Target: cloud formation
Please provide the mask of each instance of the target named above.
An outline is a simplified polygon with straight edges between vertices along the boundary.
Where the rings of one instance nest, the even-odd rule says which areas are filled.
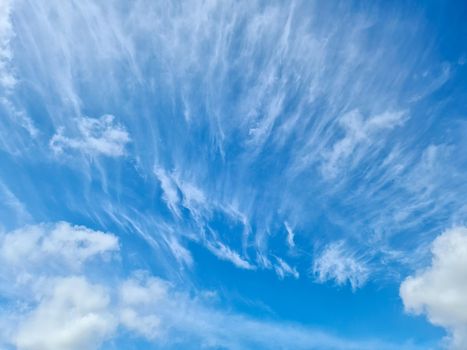
[[[434,324],[446,328],[450,334],[449,344],[451,349],[461,350],[467,348],[467,227],[456,227],[446,231],[434,240],[431,251],[432,255],[431,265],[416,274],[405,279],[400,286],[400,294],[407,312],[425,316]]]
[[[200,243],[218,215],[227,221],[228,212],[240,213],[243,225],[237,238],[235,229],[216,232],[216,240],[233,252],[240,252],[244,261],[258,252],[274,261],[273,255],[289,260],[277,243],[269,244],[284,222],[294,223],[291,227],[307,237],[296,247],[292,230],[284,244],[294,248],[297,260],[305,257],[299,252],[308,251],[309,234],[320,218],[334,222],[330,240],[340,240],[350,233],[358,244],[365,245],[368,258],[382,256],[396,264],[401,261],[392,257],[407,250],[407,245],[391,246],[393,236],[413,237],[414,245],[424,216],[433,217],[433,231],[442,226],[442,218],[456,216],[467,188],[453,179],[444,180],[433,168],[417,171],[432,140],[425,138],[430,132],[411,132],[415,122],[428,131],[442,130],[419,103],[453,77],[454,68],[436,60],[423,38],[427,30],[416,10],[412,17],[396,11],[389,17],[378,7],[355,9],[351,5],[323,4],[304,1],[293,4],[236,3],[163,1],[162,5],[143,0],[127,6],[83,0],[70,2],[17,0],[3,15],[9,46],[15,73],[26,85],[4,114],[28,132],[19,132],[12,126],[0,130],[0,148],[45,161],[51,149],[60,155],[92,157],[92,163],[69,162],[78,181],[103,184],[99,195],[89,195],[87,201],[76,200],[83,212],[92,213],[99,221],[109,223],[109,207],[114,209],[112,220],[122,222],[137,215],[122,204],[109,203],[108,193],[134,199],[146,208],[161,198],[141,196],[141,183],[150,194],[154,185],[163,187],[160,194],[173,217],[166,217],[163,205],[138,213],[139,230],[154,247],[153,220],[177,226],[174,240],[184,235]],[[136,178],[125,182],[103,164],[111,156],[120,169],[136,167]],[[411,186],[420,171],[430,178],[431,194]],[[441,194],[454,187],[459,194],[447,197]],[[32,119],[14,117],[21,108]],[[93,119],[85,115],[100,115],[105,111],[116,114]],[[73,186],[69,177],[62,176],[63,184]]]
[[[76,150],[88,155],[102,155],[112,157],[117,157],[125,155],[125,146],[130,140],[129,134],[123,126],[114,121],[115,117],[111,115],[104,115],[97,119],[85,117],[76,118],[76,131],[74,136],[65,136],[65,130],[60,128],[50,141],[50,146],[55,153],[59,154],[63,153],[66,149]]]
[[[249,262],[241,257],[237,252],[232,250],[221,242],[219,241],[213,241],[215,242],[208,241],[205,246],[216,256],[220,259],[230,262],[239,268],[251,270],[256,268]]]
[[[98,349],[104,340],[115,331],[116,321],[110,311],[108,293],[101,287],[90,283],[83,277],[67,277],[47,282],[51,284],[42,297],[40,302],[18,327],[15,344],[19,350],[47,350],[62,349],[67,350]]]
[[[118,239],[112,234],[91,230],[82,226],[74,226],[64,221],[53,224],[31,225],[3,234],[0,240],[0,259],[1,265],[0,292],[6,297],[15,301],[8,309],[7,315],[15,315],[9,326],[13,328],[8,339],[1,339],[1,342],[13,344],[20,350],[87,349],[97,349],[105,339],[113,333],[117,324],[109,309],[110,297],[105,287],[90,282],[84,274],[87,265],[97,259],[105,261],[119,250]]]
[[[1,94],[3,89],[8,90],[12,88],[15,84],[16,80],[12,72],[10,65],[10,61],[12,58],[12,52],[10,46],[10,42],[14,34],[14,33],[10,19],[11,9],[11,0],[1,0],[0,3],[0,92]]]
[[[329,281],[333,281],[338,285],[342,285],[349,283],[353,290],[363,286],[367,280],[370,274],[370,269],[362,259],[350,249],[346,246],[344,241],[338,241],[327,245],[319,255],[315,258],[312,269],[316,281],[323,283]]]
[[[338,338],[319,330],[273,320],[260,320],[232,311],[224,311],[210,293],[184,290],[165,280],[140,270],[131,271],[125,275],[115,269],[115,260],[106,260],[102,254],[114,252],[118,248],[117,239],[114,235],[62,222],[57,224],[28,226],[9,233],[0,243],[2,263],[2,269],[16,270],[20,259],[28,259],[25,253],[35,246],[36,252],[30,260],[23,264],[23,269],[15,276],[2,274],[0,285],[3,296],[16,301],[0,314],[0,325],[8,325],[8,331],[0,332],[0,345],[14,346],[19,350],[74,350],[83,349],[96,350],[119,335],[122,330],[162,348],[227,348],[231,350],[261,347],[265,348],[324,349],[395,349],[401,346],[368,340],[357,341]],[[69,261],[78,258],[80,268],[76,270]],[[22,289],[13,288],[20,280],[25,283]],[[53,264],[63,265],[60,270],[50,269]],[[114,267],[111,277],[106,272],[109,265]],[[92,259],[99,259],[99,263],[92,265]],[[406,349],[417,349],[409,345]],[[23,276],[29,276],[27,282]]]
[[[237,267],[236,273],[260,282],[263,272],[276,274],[283,285],[303,285],[311,263],[314,281],[359,289],[371,278],[379,279],[373,267],[397,284],[401,269],[413,267],[426,258],[428,243],[446,225],[464,220],[466,215],[465,146],[467,124],[462,123],[464,94],[461,67],[436,50],[457,40],[436,42],[436,27],[425,20],[431,4],[369,3],[361,7],[345,1],[244,2],[208,0],[204,1],[151,0],[98,2],[90,0],[0,0],[0,129],[0,223],[9,239],[1,256],[2,288],[12,295],[22,289],[30,311],[24,317],[34,324],[35,311],[59,298],[43,284],[57,285],[59,278],[84,278],[83,290],[94,290],[109,303],[98,312],[123,328],[147,338],[165,339],[166,328],[179,329],[144,299],[127,304],[124,294],[112,295],[124,287],[141,292],[161,287],[175,300],[217,321],[205,322],[218,346],[247,346],[215,328],[215,323],[241,321],[260,333],[271,329],[285,343],[290,328],[276,322],[260,322],[244,315],[230,317],[196,301],[188,291],[177,294],[177,288],[146,277],[119,277],[113,286],[88,274],[88,265],[114,258],[120,248],[116,236],[70,225],[37,226],[9,231],[27,222],[77,220],[113,230],[137,242],[141,236],[153,251],[150,260],[136,253],[132,258],[144,265],[154,262],[154,271],[174,281],[195,279],[206,253]],[[221,268],[205,272],[221,285],[231,276],[221,276]],[[113,325],[95,337],[101,342],[116,332]],[[253,344],[267,342],[256,335],[247,334]],[[197,327],[195,316],[185,323],[187,330]],[[297,330],[295,338],[313,342]],[[235,336],[241,338],[249,330],[242,328]],[[200,330],[189,333],[200,340]],[[311,320],[304,312],[301,320]]]
[[[86,261],[96,256],[119,250],[118,241],[116,237],[102,232],[90,230],[85,227],[79,226],[73,226],[65,222],[61,222],[53,225],[39,225],[27,226],[5,234],[0,239],[0,261],[12,271],[18,269],[19,271],[24,270],[35,269],[36,267],[43,268],[48,265],[52,268],[66,266],[68,269],[79,270]]]
[[[372,147],[375,148],[381,143],[375,138],[381,138],[383,131],[388,131],[404,124],[407,119],[406,114],[402,112],[385,112],[381,114],[364,119],[360,111],[354,110],[342,116],[338,121],[339,126],[345,130],[345,136],[332,145],[331,151],[324,152],[324,158],[321,170],[326,177],[333,178],[337,175],[344,166],[351,167],[357,166],[364,153],[368,153],[368,148]]]

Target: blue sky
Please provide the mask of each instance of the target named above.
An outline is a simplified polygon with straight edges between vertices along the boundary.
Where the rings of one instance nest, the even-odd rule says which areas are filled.
[[[0,0],[0,348],[25,350],[92,349],[467,349],[467,106],[467,42],[467,4],[462,1],[292,1],[58,1]]]

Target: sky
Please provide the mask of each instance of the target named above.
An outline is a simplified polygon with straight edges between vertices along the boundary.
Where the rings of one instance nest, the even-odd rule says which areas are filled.
[[[467,350],[467,65],[467,2],[459,0],[395,1],[311,1],[45,0],[0,0],[0,349],[39,350],[184,349]]]

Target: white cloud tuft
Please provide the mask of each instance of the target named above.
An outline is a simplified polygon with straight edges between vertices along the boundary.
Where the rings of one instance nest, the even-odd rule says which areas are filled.
[[[289,222],[284,222],[285,227],[287,232],[287,243],[290,249],[295,247],[295,242],[294,240],[295,234],[292,228],[288,223]]]
[[[114,116],[110,115],[105,115],[97,119],[93,118],[81,117],[76,120],[77,133],[72,137],[64,136],[64,129],[59,129],[50,141],[50,146],[55,153],[59,154],[63,153],[65,149],[72,149],[80,151],[85,154],[90,155],[102,155],[112,157],[117,157],[125,155],[125,146],[130,140],[129,134],[123,126],[114,122]]]
[[[467,349],[467,227],[459,227],[448,230],[435,239],[432,245],[432,261],[431,266],[413,276],[408,277],[401,285],[400,294],[406,310],[416,314],[425,314],[432,323],[446,328],[451,335],[449,342],[452,349],[460,350]]]
[[[370,270],[362,260],[358,258],[354,252],[348,249],[343,241],[338,241],[328,245],[323,251],[315,260],[313,266],[313,272],[318,282],[322,283],[333,280],[339,285],[343,285],[348,282],[354,290],[364,285],[369,276]]]

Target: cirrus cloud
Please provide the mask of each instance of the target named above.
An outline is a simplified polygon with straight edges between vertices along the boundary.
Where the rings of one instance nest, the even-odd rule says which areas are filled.
[[[59,154],[63,153],[66,149],[76,150],[89,155],[102,155],[112,157],[117,157],[125,155],[125,146],[130,140],[129,134],[123,126],[114,121],[115,117],[111,115],[105,115],[98,118],[79,117],[76,121],[76,132],[74,136],[64,136],[65,131],[62,127],[58,131],[50,140],[50,146],[55,153]]]

